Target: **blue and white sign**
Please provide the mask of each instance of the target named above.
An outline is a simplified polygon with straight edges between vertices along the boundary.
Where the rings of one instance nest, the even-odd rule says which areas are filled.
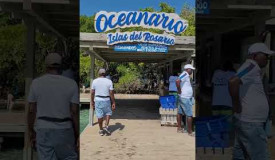
[[[120,28],[132,27],[136,27],[140,26],[146,28],[153,28],[163,30],[167,32],[171,32],[175,34],[179,34],[185,31],[189,23],[185,20],[180,18],[177,14],[173,13],[162,13],[150,12],[132,11],[128,12],[124,11],[118,12],[111,12],[101,11],[96,14],[95,19],[95,24],[94,22],[96,32],[105,32],[113,29]]]
[[[149,44],[144,43],[140,44],[118,44],[114,46],[114,50],[118,52],[158,52],[167,53],[168,51],[168,47],[164,45],[153,44]]]
[[[196,14],[209,14],[210,12],[210,0],[196,0]]]
[[[107,45],[112,45],[120,43],[129,42],[139,42],[150,43],[166,45],[174,45],[175,43],[175,37],[172,36],[167,34],[154,34],[150,32],[136,31],[132,32],[124,32],[108,33],[107,36]]]

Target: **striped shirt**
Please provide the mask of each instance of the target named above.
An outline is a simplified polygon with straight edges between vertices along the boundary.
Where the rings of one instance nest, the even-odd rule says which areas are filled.
[[[181,83],[180,84],[181,89],[181,93],[180,97],[185,98],[192,98],[193,96],[193,91],[190,81],[190,77],[189,75],[185,70],[179,77]]]
[[[267,119],[268,115],[269,107],[266,95],[264,91],[262,80],[261,72],[262,72],[260,68],[256,62],[254,60],[248,59],[239,69],[236,75],[237,76],[239,77],[242,82],[242,84],[240,87],[240,99],[242,107],[242,111],[240,114],[236,114],[236,117],[240,119],[241,121],[250,122],[265,122]]]

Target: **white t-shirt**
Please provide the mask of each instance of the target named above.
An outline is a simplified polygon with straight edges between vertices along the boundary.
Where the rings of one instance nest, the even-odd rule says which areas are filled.
[[[235,72],[231,71],[216,70],[212,78],[213,90],[212,105],[220,105],[232,107],[232,101],[228,88],[228,83],[231,77],[235,76]]]
[[[175,76],[170,76],[169,79],[169,91],[177,91],[176,82],[177,78],[179,77]]]
[[[110,96],[110,90],[113,90],[113,85],[112,81],[106,78],[98,77],[100,78],[95,79],[92,83],[92,88],[90,89],[95,90],[95,99],[93,100],[98,101],[106,101],[110,100],[110,97],[105,98],[99,97],[97,97],[97,95],[100,96]]]
[[[71,103],[79,104],[79,96],[78,87],[75,81],[61,75],[46,74],[42,76],[33,80],[31,85],[29,94],[28,99],[29,102],[37,102],[37,113],[36,118],[41,117],[61,118],[59,119],[67,118],[71,118],[71,113],[70,111]],[[39,119],[37,119],[35,124],[35,128],[53,128],[58,129],[71,128],[72,126],[72,121],[60,122],[51,122]]]
[[[249,59],[241,66],[236,75],[241,79],[242,83],[240,87],[240,99],[242,107],[242,112],[239,114],[235,113],[237,114],[234,115],[242,121],[249,122],[264,122],[267,120],[269,109],[269,107],[266,95],[264,91],[264,89],[262,81],[261,70],[257,63],[254,61]]]
[[[190,81],[190,76],[185,70],[179,77],[180,81],[181,81],[180,85],[181,89],[181,93],[180,97],[185,98],[192,98],[193,96],[193,91]]]

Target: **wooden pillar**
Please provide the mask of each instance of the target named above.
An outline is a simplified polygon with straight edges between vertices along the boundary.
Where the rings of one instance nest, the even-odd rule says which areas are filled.
[[[29,110],[27,99],[29,93],[29,89],[33,78],[34,76],[34,70],[35,64],[34,66],[35,50],[35,27],[33,22],[29,19],[25,19],[24,21],[26,25],[27,29],[26,41],[25,48],[26,57],[25,74],[25,103],[26,101],[25,108],[25,116],[27,117]],[[27,118],[25,119],[26,129],[24,135],[24,144],[23,159],[26,160],[32,159],[32,151],[31,146],[29,142],[29,138],[27,122]]]
[[[215,59],[215,61],[212,61],[215,63],[212,63],[211,70],[212,71],[211,74],[213,71],[213,69],[219,66],[222,61],[223,64],[223,59],[220,57],[222,57],[221,52],[222,54],[221,49],[221,36],[222,35],[218,34],[214,36],[214,44],[213,48],[214,52],[213,51],[212,59]],[[209,78],[212,79],[212,77]]]
[[[91,91],[92,83],[95,77],[94,71],[95,67],[95,57],[94,53],[90,53],[91,66],[90,77],[90,96],[91,98]],[[90,106],[89,121],[89,125],[93,126],[94,124],[94,110],[91,105],[92,99],[90,98]]]
[[[173,61],[170,61],[169,64],[169,76],[173,75]]]

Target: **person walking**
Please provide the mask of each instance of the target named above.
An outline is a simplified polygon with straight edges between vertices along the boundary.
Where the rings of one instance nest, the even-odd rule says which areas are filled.
[[[92,106],[94,110],[95,108],[97,119],[98,117],[99,129],[99,133],[102,137],[105,133],[108,135],[112,134],[111,133],[108,126],[109,126],[110,118],[112,114],[112,110],[115,110],[116,107],[115,102],[113,85],[112,81],[106,78],[106,70],[102,68],[98,70],[99,77],[92,82],[92,85],[91,90],[92,88],[91,94]],[[103,129],[103,120],[106,119],[105,127]]]
[[[36,147],[38,154],[38,158],[42,160],[55,160],[60,159],[77,160],[79,156],[78,156],[79,134],[79,114],[78,110],[79,98],[78,87],[75,81],[72,80],[61,75],[61,71],[62,57],[57,53],[49,53],[45,59],[46,69],[46,74],[33,80],[30,89],[28,97],[29,106],[28,121],[29,137],[30,135],[31,144]]]
[[[232,100],[234,114],[235,132],[235,142],[233,152],[233,159],[245,159],[247,158],[253,160],[265,160],[269,159],[268,147],[267,140],[267,135],[264,128],[269,117],[269,106],[267,97],[265,93],[262,81],[262,77],[263,73],[262,70],[267,64],[269,56],[275,53],[274,51],[269,50],[267,46],[263,43],[254,43],[249,47],[248,52],[248,58],[242,65],[237,72],[236,76],[233,77],[229,82],[229,89]]]
[[[184,70],[182,74],[179,77],[176,82],[177,89],[179,97],[178,112],[177,118],[178,126],[177,131],[180,132],[185,132],[183,131],[185,130],[181,129],[181,124],[183,112],[187,117],[187,129],[188,135],[193,136],[194,136],[194,134],[192,130],[192,125],[193,113],[192,109],[193,105],[193,99],[194,101],[193,95],[193,91],[190,80],[190,76],[195,68],[190,64],[188,64],[184,66]]]

